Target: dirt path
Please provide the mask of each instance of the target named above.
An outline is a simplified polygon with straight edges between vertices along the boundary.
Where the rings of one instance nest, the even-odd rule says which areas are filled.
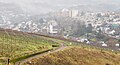
[[[65,47],[62,43],[61,45],[58,49],[51,51],[40,54],[36,55],[32,57],[27,58],[23,60],[16,62],[15,65],[21,65],[33,59],[35,59],[48,54],[51,53],[57,52],[65,49],[66,48],[68,47],[66,45]]]

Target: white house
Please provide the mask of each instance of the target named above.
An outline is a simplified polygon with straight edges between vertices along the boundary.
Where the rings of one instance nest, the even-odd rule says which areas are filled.
[[[86,42],[84,41],[88,42],[88,39],[82,39],[79,41],[84,42]]]
[[[107,47],[108,45],[104,43],[102,45],[103,47]]]
[[[48,25],[49,23],[48,29],[49,27],[48,32],[51,34],[57,34],[58,32],[58,25],[56,21],[53,20],[49,21]]]
[[[120,46],[120,45],[118,42],[117,44],[114,45],[118,47]]]
[[[113,34],[117,31],[113,30],[110,32],[109,33],[109,34]]]

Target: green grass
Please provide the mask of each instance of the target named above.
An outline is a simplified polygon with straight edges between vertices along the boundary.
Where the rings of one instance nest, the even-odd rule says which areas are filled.
[[[10,61],[11,62],[15,63],[16,62],[21,60],[24,59],[35,56],[36,55],[41,54],[52,50],[54,49],[50,49],[40,52],[33,54],[22,57],[17,58]]]
[[[58,46],[59,45],[58,42],[55,42],[51,40],[53,39],[48,39],[44,37],[45,38],[41,37],[37,37],[33,35],[26,35],[28,34],[24,35],[20,33],[16,33],[14,36],[14,34],[10,32],[8,34],[10,35],[8,35],[4,32],[0,32],[0,58],[1,60],[0,59],[0,63],[4,63],[2,61],[7,59],[1,59],[1,58],[10,58],[10,60],[17,59],[21,57],[25,57],[30,55],[33,54],[45,51],[46,50],[52,49],[53,48],[53,44],[54,45]]]

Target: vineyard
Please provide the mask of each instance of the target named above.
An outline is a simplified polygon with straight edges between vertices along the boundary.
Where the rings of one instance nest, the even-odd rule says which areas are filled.
[[[8,58],[9,60],[10,58],[11,62],[17,61],[15,59],[22,57],[23,57],[33,54],[41,52],[48,50],[53,49],[53,46],[59,46],[58,42],[59,43],[61,42],[53,41],[53,39],[48,38],[40,36],[37,36],[35,35],[22,32],[15,31],[9,30],[0,30],[0,65],[4,65],[4,64],[6,65],[7,61]]]
[[[27,62],[25,65],[40,65],[38,64],[45,65],[63,65],[92,65],[93,62],[94,64],[95,65],[103,65],[107,64],[114,65],[119,65],[120,63],[117,61],[120,61],[120,56],[119,51],[114,51],[114,52],[110,49],[109,49],[98,47],[93,46],[82,43],[78,43],[78,42],[67,39],[66,39],[59,37],[53,37],[46,35],[33,34],[33,33],[20,32],[11,30],[0,29],[0,65],[6,65],[8,63],[8,59],[10,60],[10,64],[12,64],[12,65],[18,61],[22,60],[36,54],[40,54],[46,52],[47,52],[54,49],[55,48],[60,47],[61,43],[65,43],[63,44],[69,48],[52,54],[46,55],[46,56],[31,60],[32,63]],[[99,61],[98,63],[96,62]],[[103,63],[100,63],[101,62]]]
[[[65,49],[65,50],[50,54],[48,54],[42,57],[35,59],[32,60],[27,62],[28,63],[23,64],[26,65],[120,65],[120,53],[115,53],[108,51],[104,51],[106,50],[102,51],[97,49],[98,50],[90,48],[79,47],[75,46],[76,47],[72,47]]]

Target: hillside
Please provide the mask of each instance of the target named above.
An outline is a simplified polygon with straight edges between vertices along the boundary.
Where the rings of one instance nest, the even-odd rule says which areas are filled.
[[[102,3],[98,4],[94,4],[90,5],[92,4],[88,5],[79,5],[70,7],[69,9],[74,9],[78,10],[82,12],[82,11],[85,12],[104,12],[111,11],[115,11],[119,9],[119,5],[113,4],[107,4]]]
[[[39,53],[44,51],[54,49],[52,48],[58,47],[60,42],[56,40],[57,41],[53,41],[54,39],[41,36],[37,36],[33,34],[27,34],[29,33],[15,31],[9,30],[0,29],[0,64],[4,65],[5,64],[7,63],[7,59],[9,58],[11,62],[15,62],[22,59],[23,58],[32,54]]]
[[[22,32],[6,29],[0,29],[0,65],[6,65],[7,63],[8,57],[10,60],[10,64],[13,65],[17,62],[28,58],[33,57],[37,54],[40,54],[48,52],[48,54],[44,55],[41,58],[40,56],[32,60],[27,62],[25,65],[108,65],[119,65],[120,63],[120,53],[116,52],[109,51],[105,49],[101,49],[93,46],[86,45],[81,43],[73,42],[72,40],[68,40],[57,38],[41,35],[37,34]],[[68,47],[63,49],[62,50],[64,51],[61,51],[60,43],[64,43],[63,47]],[[58,48],[59,46],[60,50],[56,52],[55,53],[53,49]],[[53,51],[53,52],[54,53],[50,53],[47,51]],[[76,46],[77,44],[77,48]],[[79,48],[78,46],[79,44]]]
[[[50,54],[44,56],[36,59],[34,59],[26,63],[25,65],[120,65],[120,53],[114,53],[109,51],[101,50],[91,49],[79,47],[71,47],[65,50]]]

